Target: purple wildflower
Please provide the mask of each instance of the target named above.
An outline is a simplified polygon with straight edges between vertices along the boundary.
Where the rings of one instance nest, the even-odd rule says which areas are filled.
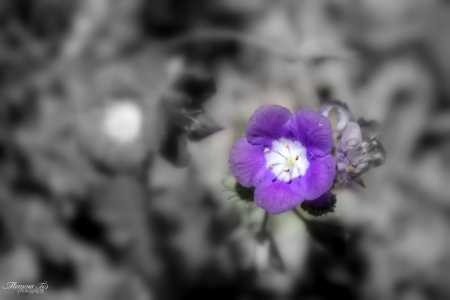
[[[306,109],[302,109],[292,114],[288,109],[277,105],[266,105],[259,108],[251,117],[246,129],[246,136],[239,139],[234,145],[230,153],[229,164],[232,173],[239,183],[246,187],[255,187],[255,193],[254,198],[255,204],[272,214],[278,214],[289,211],[299,204],[304,200],[314,200],[323,194],[331,188],[335,174],[335,162],[333,156],[329,154],[333,145],[333,138],[331,124],[327,118],[316,112]]]
[[[366,121],[360,118],[357,122],[349,122],[342,136],[339,147],[337,149],[337,165],[340,175],[347,181],[353,180],[373,167],[377,167],[382,165],[387,157],[385,151],[379,140],[380,126],[376,121]]]
[[[319,113],[329,118],[333,110],[337,110],[337,120],[336,127],[335,129],[337,133],[342,133],[345,129],[346,125],[350,122],[355,121],[355,119],[352,113],[346,104],[339,101],[330,101],[322,105],[319,109]]]

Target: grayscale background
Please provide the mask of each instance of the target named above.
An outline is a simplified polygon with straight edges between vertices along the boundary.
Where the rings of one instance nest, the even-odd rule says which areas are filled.
[[[0,288],[0,299],[92,300],[209,299],[348,299],[391,300],[450,299],[450,1],[440,0],[77,0],[0,0],[0,287],[6,287],[7,283],[34,284],[46,281],[49,287],[44,295],[10,294]],[[234,142],[242,135],[249,117],[262,104],[279,104],[293,111],[300,108],[318,109],[328,99],[346,102],[357,118],[376,119],[383,127],[382,141],[387,153],[386,164],[363,175],[366,189],[356,185],[333,190],[338,197],[336,212],[316,220],[338,222],[350,236],[344,246],[333,239],[317,242],[293,212],[270,217],[267,225],[274,239],[271,245],[258,243],[255,238],[265,212],[243,202],[226,201],[232,195],[222,187],[221,180],[229,175],[228,154]],[[188,162],[181,168],[161,155],[161,143],[173,137],[166,129],[167,116],[162,106],[171,83],[181,72],[196,69],[214,76],[217,92],[203,104],[204,112],[224,129],[198,141],[178,140],[169,149],[183,148],[176,160]]]

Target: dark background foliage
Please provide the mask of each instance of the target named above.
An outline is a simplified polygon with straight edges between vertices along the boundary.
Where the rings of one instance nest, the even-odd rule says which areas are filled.
[[[47,281],[49,287],[45,295],[16,295],[0,290],[0,299],[131,299],[321,299],[449,299],[450,261],[450,190],[449,186],[450,170],[450,3],[443,0],[300,0],[196,0],[192,1],[170,0],[4,0],[0,2],[0,286],[13,282],[32,284]],[[293,110],[304,108],[316,109],[327,100],[346,101],[356,118],[375,119],[383,126],[382,141],[388,156],[385,165],[362,175],[367,189],[357,185],[333,190],[337,197],[335,212],[314,219],[303,211],[264,218],[264,212],[247,202],[234,201],[233,192],[225,191],[220,181],[229,174],[227,159],[234,141],[243,134],[248,117],[262,104],[279,104]]]

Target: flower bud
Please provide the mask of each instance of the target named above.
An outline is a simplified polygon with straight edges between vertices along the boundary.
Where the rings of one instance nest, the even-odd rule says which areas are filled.
[[[339,173],[347,182],[355,179],[373,167],[381,166],[384,162],[386,158],[385,150],[379,140],[380,134],[380,125],[375,121],[367,121],[359,118],[358,122],[349,122],[346,127],[336,152],[337,156],[337,165]]]
[[[336,203],[336,195],[333,194],[329,192],[327,192],[322,195],[316,199],[310,201],[306,200],[301,203],[301,208],[309,213],[310,215],[315,216],[320,216],[327,213],[332,212],[334,212],[334,210]]]
[[[345,129],[346,125],[350,122],[354,121],[355,119],[352,113],[346,104],[339,101],[333,100],[335,101],[330,101],[326,103],[319,108],[319,113],[328,118],[332,121],[333,129],[338,133],[342,133]],[[333,114],[337,114],[337,118],[334,118]]]

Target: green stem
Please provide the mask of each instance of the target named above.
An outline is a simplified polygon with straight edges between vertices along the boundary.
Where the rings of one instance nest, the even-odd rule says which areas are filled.
[[[260,232],[267,232],[267,224],[269,216],[269,213],[267,212],[265,212],[264,218],[262,223]]]
[[[298,218],[304,222],[306,224],[308,221],[295,207],[292,211],[296,214]]]

